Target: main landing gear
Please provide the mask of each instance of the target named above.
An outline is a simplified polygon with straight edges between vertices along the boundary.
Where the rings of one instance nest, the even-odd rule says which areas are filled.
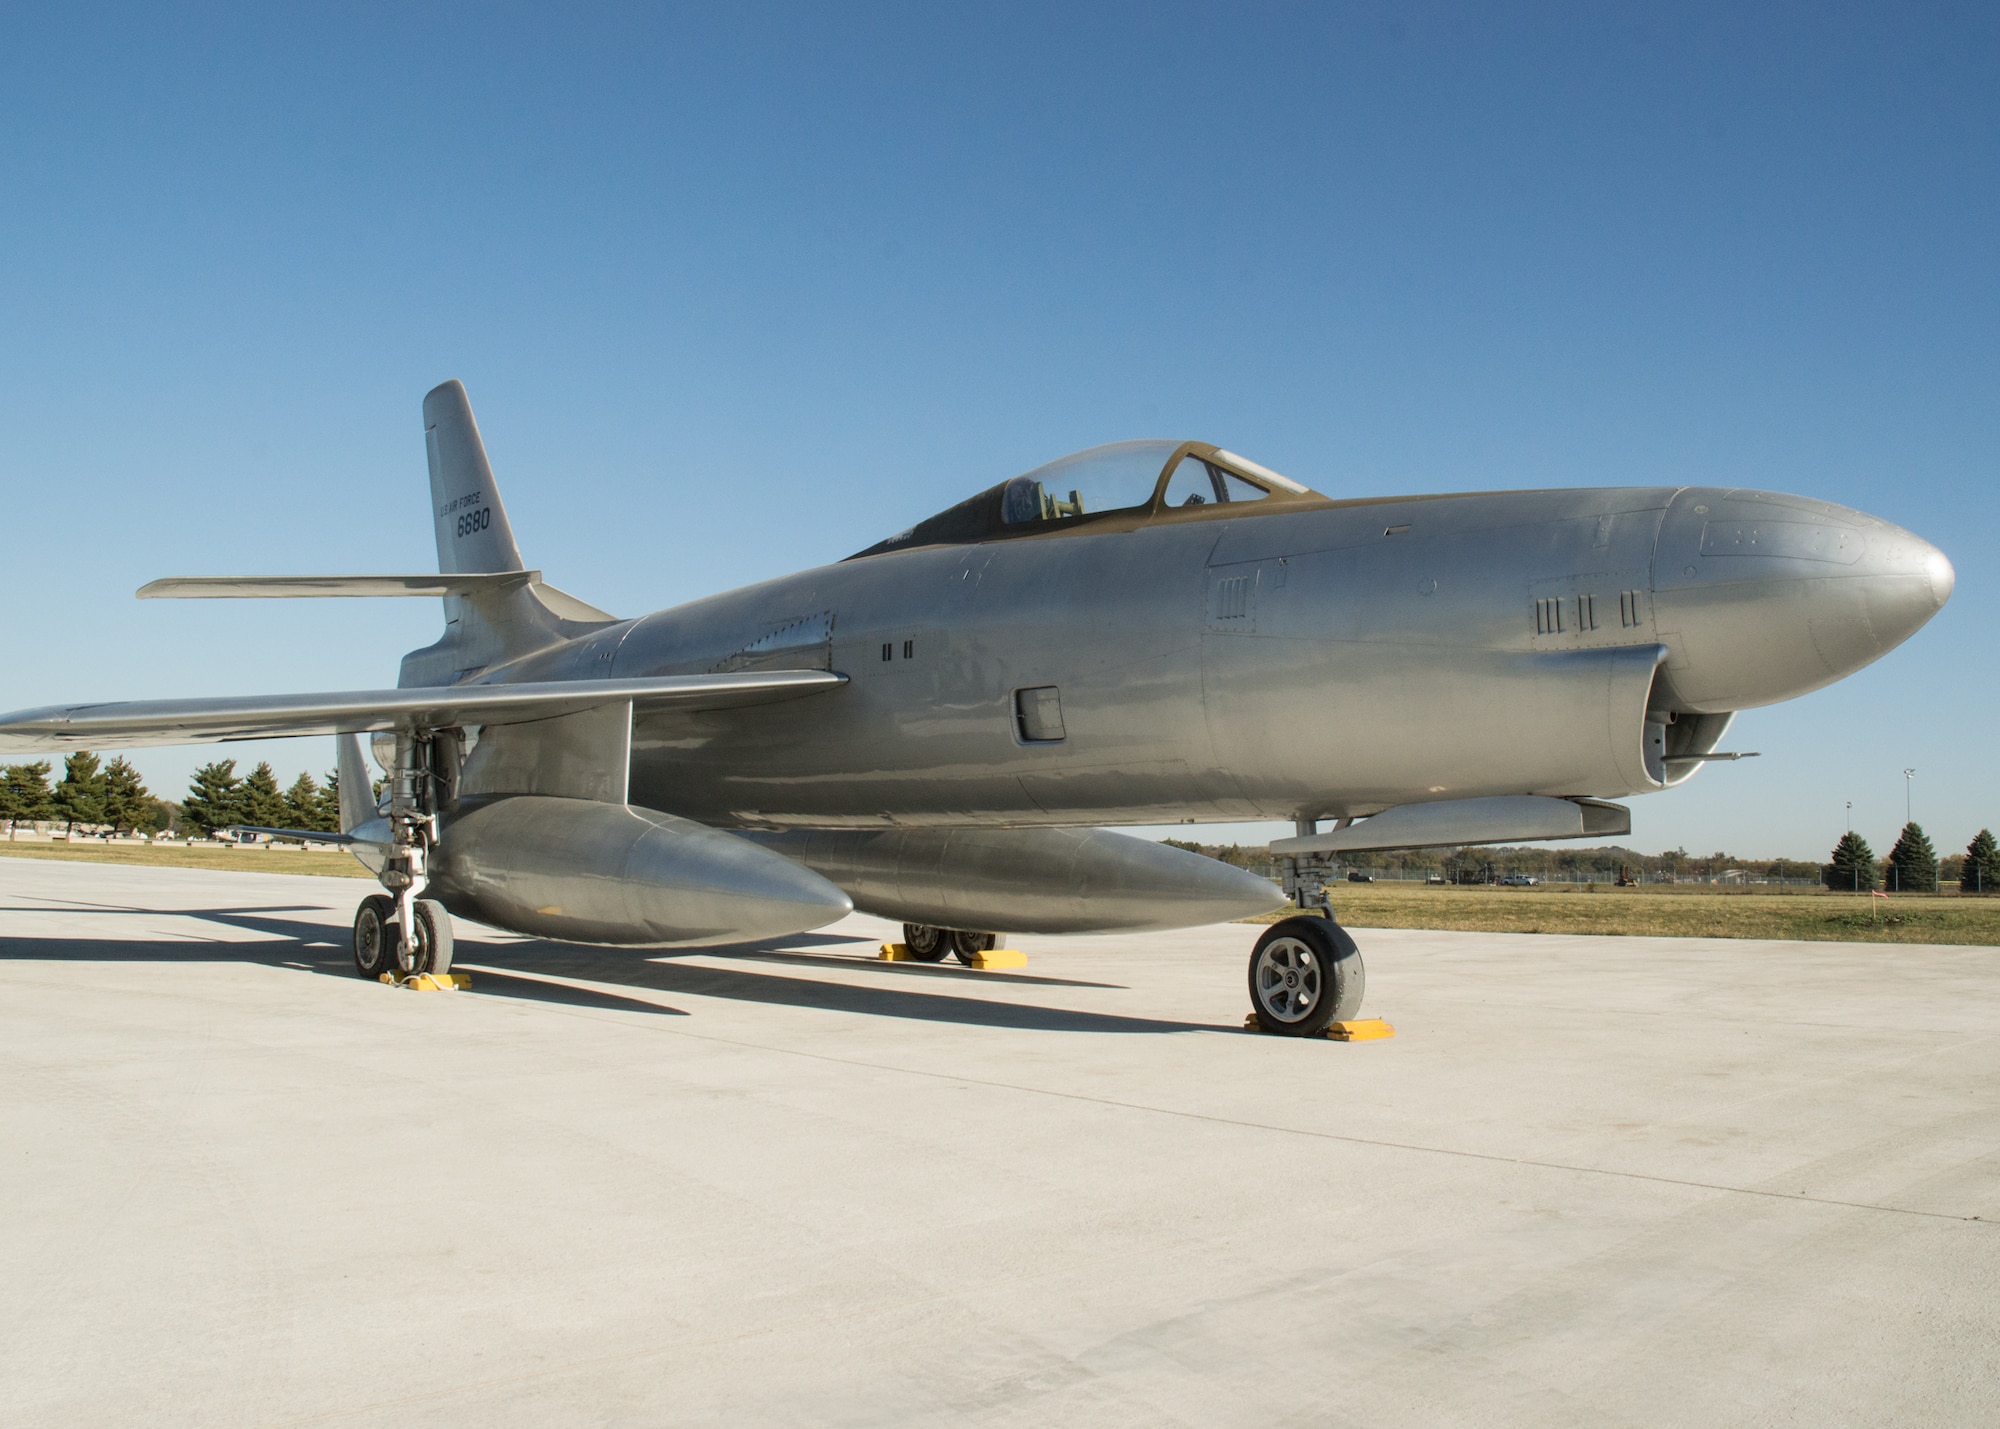
[[[942,961],[949,953],[968,966],[977,966],[978,955],[996,948],[998,937],[996,933],[946,929],[927,925],[903,924],[904,942],[914,960],[931,963]]]
[[[353,946],[357,974],[375,981],[387,973],[404,980],[427,974],[441,977],[449,971],[454,950],[451,917],[440,902],[422,897],[439,831],[440,786],[451,774],[439,769],[440,736],[432,732],[396,735],[393,765],[389,772],[389,805],[387,815],[392,846],[377,877],[387,892],[364,899],[354,919]]]
[[[1353,1020],[1361,1007],[1365,978],[1362,961],[1353,938],[1330,917],[1308,914],[1285,919],[1273,925],[1257,940],[1249,961],[1248,980],[1254,1015],[1264,1032],[1305,1037],[1322,1035],[1331,1022]]]
[[[453,935],[450,915],[438,901],[426,899],[412,899],[414,937],[404,944],[395,899],[379,894],[364,899],[355,918],[353,937],[354,958],[358,975],[375,981],[386,973],[405,980],[427,973],[441,976],[449,971],[453,954]]]

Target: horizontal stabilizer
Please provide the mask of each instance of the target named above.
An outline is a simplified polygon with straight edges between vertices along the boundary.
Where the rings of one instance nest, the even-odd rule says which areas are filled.
[[[358,839],[351,835],[327,832],[244,825],[231,825],[217,831],[231,834],[244,833],[300,842],[312,842],[345,845],[368,841]]]
[[[135,592],[138,599],[350,598],[480,596],[526,587],[553,613],[563,619],[585,623],[613,621],[617,618],[543,582],[540,570],[446,574],[325,575],[174,577],[153,580]]]
[[[846,683],[846,676],[825,671],[763,671],[625,679],[427,687],[267,696],[247,696],[48,707],[0,715],[0,753],[37,753],[221,742],[269,737],[427,730],[522,723],[630,701],[641,709],[715,710],[785,700],[824,691]]]
[[[1625,806],[1589,799],[1523,795],[1441,801],[1397,806],[1346,826],[1314,835],[1274,840],[1269,850],[1279,856],[1512,842],[1624,836],[1630,833],[1630,811]]]

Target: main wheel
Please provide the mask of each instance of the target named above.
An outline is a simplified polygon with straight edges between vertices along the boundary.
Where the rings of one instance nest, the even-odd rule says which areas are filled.
[[[407,961],[403,956],[400,940],[392,943],[391,948],[401,974],[407,978],[427,973],[441,976],[449,971],[453,953],[453,934],[449,914],[436,900],[420,899],[414,902],[415,917],[413,947]]]
[[[905,945],[914,960],[930,963],[940,962],[951,950],[951,936],[948,930],[928,925],[904,924],[903,929]]]
[[[1314,916],[1298,916],[1274,924],[1258,940],[1249,959],[1249,989],[1254,1012],[1263,1030],[1283,1035],[1314,1036],[1323,1032],[1331,1021],[1352,1019],[1360,1009],[1365,979],[1361,958],[1354,940],[1331,919]]]
[[[376,981],[383,972],[391,970],[395,962],[394,937],[390,922],[394,915],[394,902],[386,896],[378,894],[365,898],[357,911],[353,931],[353,952],[357,975]]]
[[[979,955],[992,949],[997,941],[997,934],[955,930],[948,934],[952,952],[960,962],[968,966],[977,966]]]
[[[420,927],[429,924],[425,936],[431,950],[429,972],[441,976],[449,972],[454,956],[454,929],[450,914],[439,901],[417,900],[416,906]]]

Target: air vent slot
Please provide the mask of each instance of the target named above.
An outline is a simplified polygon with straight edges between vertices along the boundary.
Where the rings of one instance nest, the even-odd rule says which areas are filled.
[[[1017,726],[1022,742],[1043,743],[1064,741],[1066,735],[1058,687],[1046,686],[1019,689],[1015,691],[1014,698]]]

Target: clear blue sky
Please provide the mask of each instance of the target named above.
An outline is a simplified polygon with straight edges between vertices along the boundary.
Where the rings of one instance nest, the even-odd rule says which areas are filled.
[[[1720,482],[1808,493],[1867,509],[1937,541],[1959,569],[1955,601],[1907,646],[1834,689],[1742,718],[1730,744],[1765,755],[1634,804],[1637,846],[1820,856],[1843,829],[1844,803],[1880,850],[1903,820],[1903,767],[1917,767],[1916,813],[1946,850],[2000,819],[1996,758],[1996,262],[2000,262],[2000,12],[1981,6],[1148,5],[634,8],[9,6],[0,11],[0,465],[9,558],[0,709],[80,699],[380,686],[439,626],[431,603],[133,603],[131,589],[162,573],[430,569],[419,398],[447,376],[467,382],[529,563],[584,598],[626,615],[844,555],[981,486],[1082,445],[1143,435],[1209,438],[1337,495],[1548,485]],[[157,750],[136,759],[159,791],[175,795],[209,750]],[[325,740],[244,749],[290,775],[331,762]]]

